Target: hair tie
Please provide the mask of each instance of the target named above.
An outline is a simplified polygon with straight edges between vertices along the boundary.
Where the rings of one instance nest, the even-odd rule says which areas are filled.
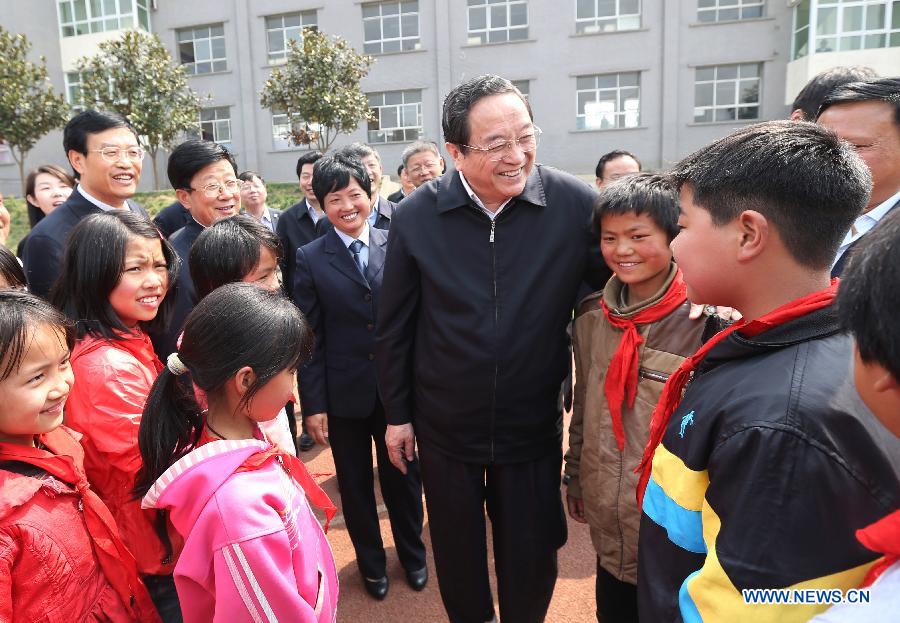
[[[167,367],[171,373],[177,376],[183,374],[189,370],[180,359],[177,352],[172,352],[167,359]]]

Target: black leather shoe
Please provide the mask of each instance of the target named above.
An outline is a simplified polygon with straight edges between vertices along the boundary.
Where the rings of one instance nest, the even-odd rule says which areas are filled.
[[[383,577],[375,580],[371,580],[367,578],[364,578],[364,583],[366,591],[374,598],[378,600],[384,600],[388,592],[389,585],[388,576]]]
[[[423,567],[422,569],[414,571],[407,571],[406,574],[407,582],[413,590],[419,591],[423,590],[427,583],[428,579],[428,572],[427,567]]]
[[[312,448],[315,444],[315,440],[308,433],[304,432],[300,436],[298,442],[298,446],[301,451],[306,451]]]

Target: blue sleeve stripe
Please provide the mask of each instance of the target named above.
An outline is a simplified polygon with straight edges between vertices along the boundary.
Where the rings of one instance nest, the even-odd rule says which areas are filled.
[[[682,617],[684,623],[703,623],[703,619],[688,590],[688,583],[701,572],[698,570],[688,576],[681,585],[679,592],[679,607]]]
[[[703,537],[701,512],[685,509],[670,498],[651,476],[646,489],[643,504],[643,512],[647,514],[650,519],[666,530],[669,540],[679,547],[694,553],[703,554],[708,553]]]

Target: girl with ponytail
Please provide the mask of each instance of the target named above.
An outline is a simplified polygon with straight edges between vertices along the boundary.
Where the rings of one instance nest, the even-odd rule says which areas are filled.
[[[270,443],[257,424],[273,419],[292,395],[296,368],[310,355],[314,337],[302,313],[284,296],[242,282],[221,286],[200,301],[187,318],[178,352],[169,356],[150,393],[140,426],[139,443],[143,464],[135,486],[145,508],[165,509],[184,540],[184,548],[173,573],[186,622],[286,620],[314,623],[334,621],[337,601],[337,576],[332,553],[308,502],[323,508],[329,521],[336,509],[299,460]],[[195,391],[203,392],[207,408],[201,411]]]

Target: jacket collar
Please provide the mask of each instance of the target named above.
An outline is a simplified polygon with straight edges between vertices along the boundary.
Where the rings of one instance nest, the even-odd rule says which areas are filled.
[[[616,316],[629,317],[653,306],[663,298],[674,280],[677,272],[677,268],[674,262],[670,262],[669,271],[666,279],[660,290],[648,299],[644,300],[632,305],[620,308],[620,304],[619,300],[625,284],[620,281],[618,277],[614,274],[604,288],[603,293],[603,299],[607,307],[614,312]]]
[[[325,253],[330,255],[329,261],[333,267],[353,281],[368,289],[371,288],[369,284],[360,272],[353,260],[347,247],[340,238],[334,228],[330,227],[326,232],[324,236],[324,241]],[[370,243],[373,241],[372,233],[376,228],[369,227]],[[370,244],[370,257],[371,255],[374,244]]]
[[[739,331],[732,334],[711,350],[700,366],[700,370],[704,371],[731,360],[735,360],[769,353],[804,342],[829,337],[842,331],[837,315],[836,306],[832,305],[781,325],[751,338],[741,336]]]
[[[394,204],[383,197],[379,195],[377,203],[376,203],[378,211],[379,216],[383,216],[389,220],[392,218]]]
[[[454,170],[447,173],[439,178],[427,183],[435,185],[437,196],[437,213],[443,213],[459,207],[473,205],[470,198],[464,187],[458,172]],[[514,203],[523,201],[539,207],[546,207],[546,197],[540,175],[540,165],[535,164],[526,181],[525,188],[521,194],[513,198],[509,205],[510,208]]]

